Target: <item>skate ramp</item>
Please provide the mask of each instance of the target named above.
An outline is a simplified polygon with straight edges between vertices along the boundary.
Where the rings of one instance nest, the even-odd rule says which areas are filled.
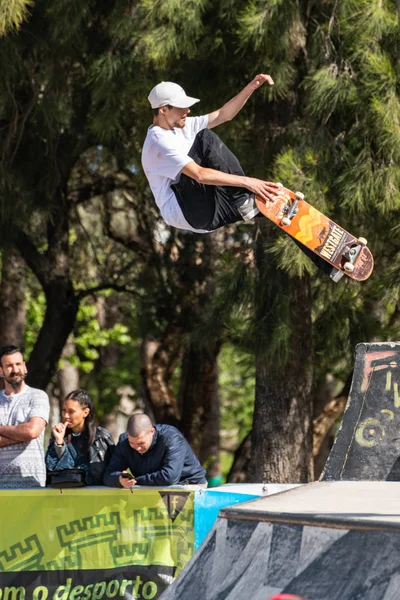
[[[310,484],[273,496],[244,503],[222,510],[216,524],[194,557],[175,581],[161,596],[161,600],[267,600],[277,593],[297,594],[309,600],[398,600],[400,592],[400,483],[388,482],[340,482]]]
[[[321,481],[348,480],[400,481],[400,343],[386,343],[360,344],[356,346],[353,380],[341,426],[321,477]]]

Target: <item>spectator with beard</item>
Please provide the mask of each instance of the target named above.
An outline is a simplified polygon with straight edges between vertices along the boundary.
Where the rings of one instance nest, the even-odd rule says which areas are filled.
[[[47,395],[44,391],[30,387],[24,382],[27,375],[27,368],[21,351],[17,346],[10,345],[0,347],[0,376],[4,379],[5,389],[0,392],[0,488],[28,488],[45,486],[46,478],[46,473],[43,444],[44,430],[49,418],[49,400]]]

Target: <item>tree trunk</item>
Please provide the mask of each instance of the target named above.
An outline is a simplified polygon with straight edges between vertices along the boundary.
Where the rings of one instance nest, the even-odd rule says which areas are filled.
[[[220,347],[218,342],[201,345],[191,342],[186,349],[182,363],[181,389],[182,431],[201,463],[207,469],[207,479],[214,484],[220,483],[221,474],[220,467],[220,440],[219,436],[220,424],[220,407],[218,385],[218,365],[217,361]]]
[[[317,417],[314,417],[313,424],[313,456],[314,478],[318,479],[324,467],[334,440],[334,435],[331,433],[332,427],[337,419],[343,414],[347,400],[347,396],[340,395],[334,398],[328,395],[323,405],[321,405],[321,398],[317,404],[319,408]],[[251,461],[251,441],[252,433],[250,432],[241,443],[235,452],[233,463],[227,478],[227,481],[231,483],[243,483],[248,481],[248,472]],[[328,392],[326,386],[323,388]],[[314,402],[314,412],[316,407]]]
[[[59,394],[60,408],[66,396],[74,390],[80,388],[79,369],[71,363],[68,359],[76,353],[75,343],[72,337],[70,336],[65,344],[62,355],[62,366],[58,371],[58,382]]]
[[[166,337],[162,343],[148,336],[142,342],[141,359],[142,365],[141,372],[146,410],[147,414],[158,423],[165,423],[174,425],[178,425],[180,418],[178,407],[172,384],[172,378],[179,356],[175,347],[176,343],[172,336]]]
[[[312,456],[312,418],[313,414],[312,397],[312,331],[311,310],[312,304],[310,280],[308,276],[289,278],[277,265],[272,255],[265,256],[265,238],[259,237],[257,252],[257,263],[259,278],[257,291],[258,309],[259,338],[266,337],[265,342],[256,348],[256,391],[252,438],[252,449],[249,479],[254,482],[287,483],[307,482],[313,479]],[[274,281],[273,287],[268,280],[273,277]]]
[[[33,272],[42,286],[46,299],[46,308],[44,320],[29,361],[29,371],[27,380],[29,385],[45,390],[55,372],[65,344],[73,328],[75,323],[80,301],[79,297],[75,294],[70,273],[69,254],[69,222],[68,207],[60,191],[57,198],[57,209],[47,223],[47,239],[48,247],[45,253],[40,253],[30,238],[21,230],[16,231],[16,245],[26,264]]]
[[[3,250],[2,261],[2,266],[0,290],[0,339],[2,344],[13,344],[23,348],[24,346],[24,334],[26,323],[26,309],[25,294],[26,290],[25,263],[21,255],[12,249]]]
[[[65,344],[74,326],[79,306],[79,302],[72,289],[72,284],[68,281],[52,282],[46,292],[47,306],[44,321],[29,361],[28,384],[41,389],[45,389],[55,373]]]
[[[251,460],[251,444],[252,432],[250,431],[243,440],[235,452],[232,466],[226,480],[230,483],[244,483],[248,481],[248,472]]]

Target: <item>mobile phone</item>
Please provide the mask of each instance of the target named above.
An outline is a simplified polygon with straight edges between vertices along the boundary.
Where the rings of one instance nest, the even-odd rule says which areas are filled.
[[[122,472],[120,476],[123,478],[130,479],[135,479],[135,477],[131,474],[133,473],[127,472],[123,473]]]

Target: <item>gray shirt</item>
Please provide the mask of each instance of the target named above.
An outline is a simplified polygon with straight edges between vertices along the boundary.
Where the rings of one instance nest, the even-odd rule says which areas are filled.
[[[0,488],[27,488],[45,486],[46,474],[43,443],[44,433],[44,428],[39,437],[30,441],[8,446],[0,449]],[[42,417],[47,423],[49,418],[49,400],[47,394],[41,390],[25,386],[21,393],[7,396],[4,390],[0,391],[0,425],[13,426],[28,422],[32,417]]]

